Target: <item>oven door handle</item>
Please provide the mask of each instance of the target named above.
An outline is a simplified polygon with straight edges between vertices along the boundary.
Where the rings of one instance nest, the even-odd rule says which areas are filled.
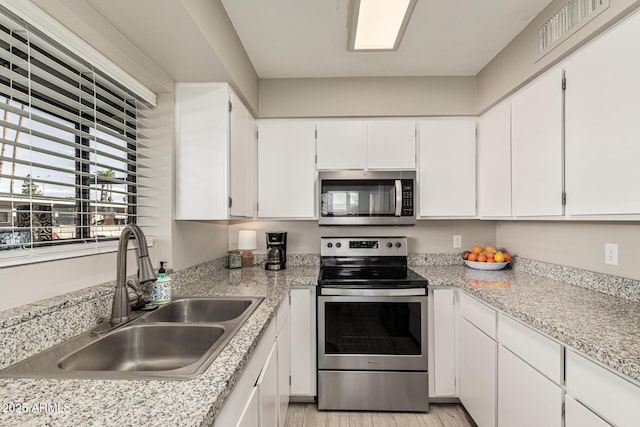
[[[399,180],[395,180],[395,190],[396,194],[395,201],[395,214],[396,218],[401,216],[402,208],[402,204],[403,200],[402,195],[402,185],[401,180],[397,179]]]
[[[341,288],[326,288],[322,287],[320,290],[320,295],[331,296],[422,296],[426,295],[426,288],[413,288],[391,289],[363,289]]]

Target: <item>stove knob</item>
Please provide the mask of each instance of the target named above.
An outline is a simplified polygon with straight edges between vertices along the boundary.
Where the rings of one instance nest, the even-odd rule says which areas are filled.
[[[396,242],[395,246],[397,247],[395,248],[400,248],[402,246],[400,242]]]
[[[330,248],[334,247],[333,246],[333,244],[329,242],[328,244],[327,242],[327,247]]]
[[[392,248],[393,244],[390,242],[389,242],[386,244],[387,248]]]
[[[341,243],[337,242],[339,243],[336,243],[336,248],[340,248],[341,247]]]

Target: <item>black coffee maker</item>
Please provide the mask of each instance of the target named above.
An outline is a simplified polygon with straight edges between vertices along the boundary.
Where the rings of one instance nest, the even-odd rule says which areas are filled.
[[[286,248],[287,232],[265,232],[266,237],[267,255],[265,265],[265,270],[282,270],[286,268]]]

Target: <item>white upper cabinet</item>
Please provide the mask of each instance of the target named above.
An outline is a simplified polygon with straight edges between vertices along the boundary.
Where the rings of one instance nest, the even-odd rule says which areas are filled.
[[[256,124],[254,119],[248,110],[232,91],[230,97],[232,109],[230,116],[230,146],[231,154],[230,159],[231,163],[230,172],[230,195],[231,199],[230,216],[255,217],[257,162]]]
[[[502,102],[485,113],[478,122],[478,156],[477,160],[478,170],[478,215],[484,217],[494,217],[511,216],[511,163],[510,136],[511,132],[510,119],[510,103]]]
[[[476,120],[472,118],[456,118],[454,119],[443,119],[423,120],[418,123],[419,141],[419,173],[420,207],[419,217],[436,216],[476,216]]]
[[[367,133],[367,126],[365,121],[355,121],[346,120],[342,121],[319,121],[317,124],[317,169],[365,169],[366,163]]]
[[[255,126],[250,113],[235,96],[227,83],[177,83],[175,95],[177,140],[176,153],[176,219],[187,220],[222,220],[229,219],[233,216],[254,217],[256,174]],[[235,106],[230,113],[232,101]]]
[[[416,123],[412,120],[376,120],[367,123],[367,169],[416,169]]]
[[[640,157],[640,72],[640,58],[636,53],[640,51],[640,15],[636,14],[585,47],[570,58],[565,65],[567,82],[565,111],[566,177],[566,213],[571,215],[608,214],[640,214],[640,193],[637,188],[640,183],[640,169],[637,164]]]
[[[512,99],[511,106],[511,136],[512,212],[513,216],[550,216],[563,214],[562,196],[563,188],[563,124],[562,120],[563,108],[562,69],[557,68],[544,75]]]
[[[315,184],[316,180],[315,159],[315,122],[303,120],[269,120],[259,120],[258,145],[258,217],[263,218],[314,218],[316,214],[315,207]]]
[[[317,122],[317,170],[341,170],[388,169],[415,169],[416,143],[415,132],[415,120],[326,120]]]

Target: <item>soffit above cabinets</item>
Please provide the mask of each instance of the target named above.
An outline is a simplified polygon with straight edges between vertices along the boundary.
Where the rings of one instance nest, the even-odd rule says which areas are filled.
[[[444,1],[422,0],[417,2],[398,52],[348,52],[347,47],[347,22],[348,0],[221,0],[260,78],[339,77],[370,76],[423,76],[453,75],[458,76],[475,75],[541,12],[552,1],[548,0],[515,1],[511,0],[448,0]]]

